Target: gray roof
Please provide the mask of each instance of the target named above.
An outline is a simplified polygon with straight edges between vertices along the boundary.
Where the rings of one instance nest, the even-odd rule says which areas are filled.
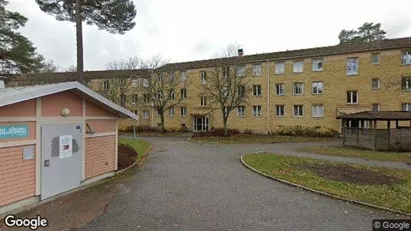
[[[65,91],[72,91],[80,95],[85,96],[92,102],[100,105],[106,107],[110,111],[114,112],[120,117],[130,117],[137,120],[138,119],[137,115],[105,98],[94,91],[88,88],[77,82],[65,82],[54,84],[40,85],[6,88],[0,89],[0,107],[1,107],[44,96]]]
[[[354,119],[373,120],[411,120],[411,112],[405,111],[380,111],[376,112],[368,111],[364,111],[366,112],[362,112],[350,114],[346,114],[338,116],[337,119]]]

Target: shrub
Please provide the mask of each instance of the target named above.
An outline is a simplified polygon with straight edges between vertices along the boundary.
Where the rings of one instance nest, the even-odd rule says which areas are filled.
[[[245,129],[244,132],[244,134],[252,134],[252,130],[250,129]]]
[[[146,126],[147,125],[143,125],[139,126],[136,126],[135,129],[136,127],[136,132],[152,132],[156,133],[160,131],[158,128],[154,127]],[[134,131],[134,126],[132,125],[130,125],[122,129],[123,132],[132,132]]]
[[[296,125],[298,126],[292,126],[276,125],[270,132],[271,135],[291,136],[295,136],[316,137],[332,137],[339,133],[338,132],[332,128],[326,127],[315,127]]]
[[[224,128],[213,128],[212,130],[205,132],[197,132],[193,133],[193,137],[223,137],[224,135]],[[236,129],[228,129],[228,136],[231,136],[240,134],[240,132]]]

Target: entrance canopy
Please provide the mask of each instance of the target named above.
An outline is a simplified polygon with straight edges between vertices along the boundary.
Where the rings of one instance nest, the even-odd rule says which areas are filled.
[[[345,114],[337,116],[337,119],[344,119],[365,120],[371,120],[388,121],[392,120],[393,121],[404,121],[411,120],[411,112],[403,111],[380,111],[376,112],[367,111],[363,112],[362,112],[350,114]]]
[[[359,112],[371,111],[369,107],[338,107],[337,109],[338,115],[348,114],[361,113]]]
[[[194,108],[190,113],[190,115],[197,116],[204,116],[210,114],[212,110],[211,108]]]

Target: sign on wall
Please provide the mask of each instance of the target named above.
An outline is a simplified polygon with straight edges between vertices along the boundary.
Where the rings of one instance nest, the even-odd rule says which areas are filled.
[[[61,159],[68,158],[72,156],[73,136],[71,135],[61,135],[63,136],[59,136],[59,158]]]
[[[25,138],[29,136],[28,135],[29,129],[27,124],[24,125],[14,125],[4,126],[0,126],[0,139],[21,138]]]

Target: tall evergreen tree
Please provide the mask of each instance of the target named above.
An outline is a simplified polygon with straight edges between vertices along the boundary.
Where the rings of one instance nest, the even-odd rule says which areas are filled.
[[[9,74],[26,73],[35,71],[42,66],[43,57],[36,52],[36,49],[31,42],[17,31],[19,28],[24,26],[28,19],[17,12],[12,12],[5,9],[5,8],[8,3],[6,0],[0,0],[0,74]]]
[[[41,10],[53,16],[60,21],[68,21],[76,23],[77,56],[77,70],[79,73],[79,81],[84,83],[83,77],[81,73],[84,71],[83,56],[82,22],[84,21],[87,25],[95,25],[102,30],[106,30],[111,33],[123,34],[127,31],[131,30],[135,25],[134,19],[136,15],[135,7],[132,0],[36,0]]]
[[[380,22],[375,24],[372,22],[370,23],[366,22],[361,26],[356,29],[358,30],[346,30],[344,29],[340,32],[338,37],[340,41],[340,43],[353,42],[372,42],[372,41],[385,39],[386,31],[382,30]]]

